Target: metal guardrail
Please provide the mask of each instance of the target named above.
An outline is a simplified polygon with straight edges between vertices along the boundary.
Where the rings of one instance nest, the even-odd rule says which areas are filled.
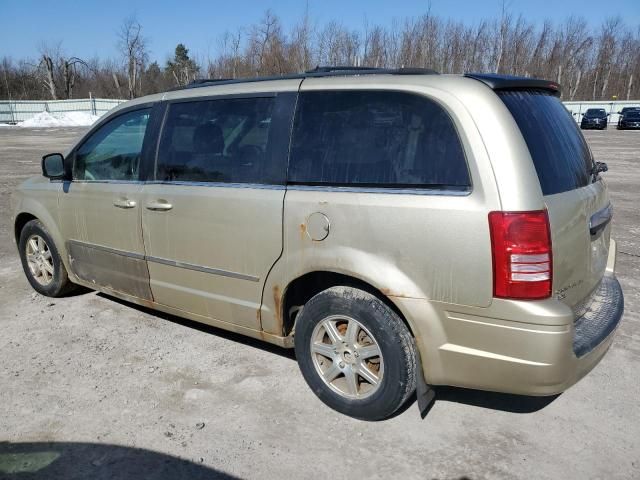
[[[101,116],[119,104],[127,100],[111,99],[90,98],[88,99],[54,100],[40,101],[34,101],[18,100],[14,101],[0,100],[0,123],[15,123],[27,120],[39,113],[45,111],[53,114],[67,112],[86,112],[94,115]]]

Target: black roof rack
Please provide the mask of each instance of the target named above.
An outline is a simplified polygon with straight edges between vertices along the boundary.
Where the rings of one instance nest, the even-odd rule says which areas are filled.
[[[377,72],[387,70],[379,67],[359,66],[317,66],[313,69],[305,71],[306,74],[319,73],[340,72],[344,72],[348,73],[352,72],[356,72],[360,73],[370,71],[375,71]]]
[[[302,73],[260,77],[253,77],[234,79],[198,79],[185,86],[172,89],[177,90],[215,85],[268,81],[292,79],[319,78],[319,77],[369,75],[374,74],[407,75],[436,75],[439,73],[434,70],[423,68],[401,68],[395,69],[361,66],[317,66],[316,68]]]
[[[555,96],[560,96],[561,90],[561,86],[557,83],[552,81],[541,79],[516,76],[493,74],[467,73],[463,76],[477,80],[483,83],[494,90],[512,90],[531,89],[546,90],[552,92]]]

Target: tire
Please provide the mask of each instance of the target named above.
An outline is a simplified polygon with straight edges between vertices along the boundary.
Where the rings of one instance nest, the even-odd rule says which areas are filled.
[[[361,420],[376,421],[386,419],[403,406],[415,390],[418,369],[415,342],[410,332],[399,316],[376,296],[355,288],[339,286],[330,288],[318,294],[307,302],[300,313],[295,326],[295,352],[301,372],[312,391],[328,406],[341,413]]]
[[[43,295],[50,297],[59,297],[69,293],[77,287],[69,281],[67,272],[49,232],[39,220],[32,220],[27,222],[21,231],[18,246],[23,269],[28,280],[34,290]],[[30,264],[28,257],[37,259]]]

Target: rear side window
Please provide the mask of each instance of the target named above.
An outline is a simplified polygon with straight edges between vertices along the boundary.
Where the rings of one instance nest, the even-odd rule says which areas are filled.
[[[526,142],[535,166],[543,194],[550,195],[580,188],[589,184],[593,161],[590,151],[575,121],[559,99],[550,93],[534,90],[502,91],[498,94],[513,116]]]
[[[291,184],[411,188],[448,188],[466,190],[471,186],[462,145],[449,115],[435,102],[417,95],[400,92],[378,91],[327,91],[323,92],[305,92],[300,95],[294,126],[288,178]]]
[[[158,152],[156,178],[163,181],[185,181],[227,183],[283,183],[283,165],[276,169],[272,164],[269,140],[274,97],[266,98],[249,98],[221,99],[175,103],[170,105],[163,129]]]

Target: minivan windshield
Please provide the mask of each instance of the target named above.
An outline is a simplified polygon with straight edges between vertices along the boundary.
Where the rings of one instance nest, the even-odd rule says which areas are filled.
[[[640,118],[640,111],[630,111],[626,113],[625,112],[624,119],[627,120],[639,120]]]
[[[555,194],[583,187],[589,184],[593,165],[592,155],[585,140],[572,116],[557,97],[550,92],[542,90],[508,90],[497,92],[513,116],[526,142],[537,172],[543,194],[548,195]]]

